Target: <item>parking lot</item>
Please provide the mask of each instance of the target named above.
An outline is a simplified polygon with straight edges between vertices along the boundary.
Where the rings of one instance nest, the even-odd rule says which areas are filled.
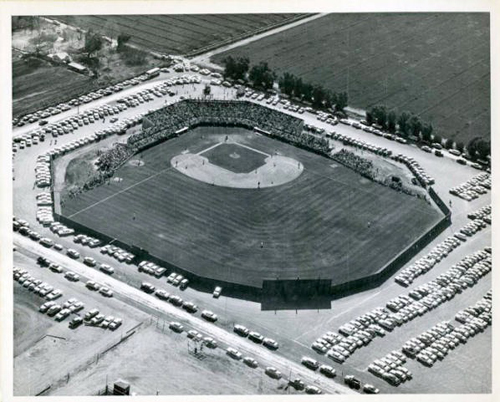
[[[405,289],[390,279],[379,288],[333,301],[331,310],[317,311],[261,311],[257,303],[228,298],[222,293],[221,299],[215,299],[209,294],[198,292],[188,287],[184,292],[167,283],[165,278],[158,279],[110,256],[73,241],[73,237],[58,237],[48,230],[36,224],[36,195],[41,191],[34,188],[34,171],[37,155],[50,148],[52,139],[48,137],[44,143],[21,150],[15,160],[14,202],[16,215],[29,221],[39,233],[63,245],[63,254],[71,247],[83,256],[88,256],[115,269],[112,277],[137,289],[144,280],[198,305],[200,310],[209,309],[218,315],[217,327],[232,333],[234,324],[239,323],[279,341],[280,347],[276,354],[299,363],[303,355],[308,355],[334,367],[340,374],[354,374],[364,382],[371,382],[385,392],[482,392],[488,391],[488,384],[483,381],[490,369],[491,353],[491,328],[451,353],[444,361],[431,368],[423,367],[420,363],[408,362],[408,367],[414,378],[396,389],[366,371],[369,363],[400,346],[409,339],[443,320],[451,320],[456,312],[476,302],[491,286],[491,275],[481,278],[475,286],[466,290],[449,302],[360,349],[342,366],[323,356],[318,356],[310,347],[314,340],[328,331],[335,331],[346,322],[378,306],[383,306],[391,299],[437,277],[465,256],[490,245],[491,230],[489,226],[470,238],[425,274],[415,278],[410,288]],[[37,343],[32,331],[27,331],[25,338],[21,337],[15,353],[15,388],[19,394],[32,394],[40,391],[52,381],[58,380],[118,339],[123,331],[149,319],[151,315],[138,310],[130,300],[126,305],[120,299],[103,297],[86,289],[81,281],[73,283],[47,269],[32,266],[30,260],[16,254],[15,264],[30,270],[34,276],[63,289],[64,299],[75,297],[90,308],[110,309],[104,314],[123,317],[124,323],[118,332],[83,326],[73,331],[68,328],[67,320],[59,323],[37,312],[36,326],[41,332],[66,339],[47,337]],[[410,264],[430,252],[434,246],[470,222],[466,214],[491,203],[490,192],[472,201],[462,200],[448,193],[450,189],[477,175],[477,170],[457,164],[454,159],[439,158],[413,147],[375,136],[349,126],[336,125],[336,131],[413,157],[436,181],[435,188],[447,204],[451,199],[453,224],[430,245],[420,252]],[[30,308],[37,308],[34,297],[30,292],[15,283],[15,299],[23,300],[15,314],[22,323]],[[99,121],[80,127],[72,134],[58,137],[58,147],[110,126]],[[248,380],[254,393],[262,387],[263,392],[272,392],[275,382],[266,388],[268,377],[261,381],[256,375]],[[29,379],[22,375],[28,366],[47,367],[51,374]],[[63,362],[62,356],[73,348],[80,348],[82,358],[71,362]],[[118,353],[106,355],[106,364],[117,366],[128,355]],[[159,98],[150,103],[138,105],[132,113],[141,113],[165,101]],[[317,121],[315,117],[306,113],[299,116],[320,127],[331,128],[327,123]],[[217,86],[212,91],[214,96],[224,97],[235,91]],[[185,87],[186,96],[202,92],[202,85]],[[144,393],[151,393],[154,380],[148,379],[143,384]],[[142,335],[138,333],[123,345],[135,345]],[[97,334],[102,342],[87,342]],[[68,382],[68,389],[78,389],[74,382]],[[183,367],[182,354],[175,363]],[[85,374],[90,382],[94,380],[93,376]],[[200,385],[199,394],[207,389]],[[58,392],[65,393],[64,385]],[[225,389],[229,394],[230,382]],[[165,363],[159,359],[155,364]],[[82,383],[82,389],[89,385]],[[115,139],[110,137],[108,143]],[[101,100],[94,103],[105,103]]]

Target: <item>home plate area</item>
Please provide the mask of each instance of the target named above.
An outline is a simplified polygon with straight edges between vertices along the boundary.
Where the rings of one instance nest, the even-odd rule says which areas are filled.
[[[299,177],[303,170],[303,165],[295,159],[275,154],[271,155],[243,144],[233,141],[227,136],[224,141],[218,143],[195,154],[189,153],[184,153],[171,158],[171,164],[177,171],[194,179],[213,185],[225,187],[253,189],[272,187],[287,183]]]

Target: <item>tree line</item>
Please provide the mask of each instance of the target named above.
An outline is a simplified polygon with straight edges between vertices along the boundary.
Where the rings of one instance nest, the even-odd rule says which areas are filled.
[[[375,106],[366,111],[366,123],[369,125],[377,125],[383,130],[401,137],[406,138],[412,136],[419,141],[427,143],[439,143],[447,149],[456,149],[461,152],[467,151],[472,160],[481,159],[485,159],[491,153],[491,142],[480,137],[476,137],[470,140],[466,147],[465,142],[459,141],[455,142],[450,138],[444,139],[439,135],[434,133],[434,128],[431,123],[421,121],[419,116],[409,113],[411,112],[404,111],[398,114],[393,110],[389,110],[384,106]]]
[[[272,90],[276,80],[282,93],[305,102],[309,102],[316,108],[322,108],[330,110],[334,108],[336,112],[341,112],[348,105],[348,96],[346,92],[337,93],[329,90],[320,85],[305,82],[300,78],[290,73],[286,72],[278,78],[277,74],[270,68],[266,61],[250,67],[250,60],[246,57],[233,58],[232,56],[228,56],[223,61],[225,67],[223,76],[230,79],[246,81],[248,79],[254,87],[261,88],[265,90]]]

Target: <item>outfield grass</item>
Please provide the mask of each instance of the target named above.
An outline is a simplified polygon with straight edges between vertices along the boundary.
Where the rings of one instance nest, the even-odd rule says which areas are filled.
[[[488,13],[449,13],[375,14],[366,13],[362,14],[332,14],[216,55],[211,59],[220,65],[226,56],[248,56],[252,65],[264,60],[279,73],[289,72],[301,77],[304,81],[323,85],[334,91],[346,91],[349,95],[349,105],[365,109],[375,105],[385,105],[397,111],[410,111],[420,116],[422,120],[432,122],[438,134],[444,137],[466,142],[476,136],[490,138],[490,63],[489,18]]]
[[[66,202],[63,208],[63,214],[80,223],[131,244],[147,249],[151,254],[198,274],[261,288],[262,279],[331,279],[335,283],[340,283],[370,274],[378,270],[440,218],[438,211],[419,199],[402,194],[364,179],[350,170],[325,158],[242,129],[214,128],[199,128],[142,153],[143,167],[126,164],[115,173],[121,182],[111,182]],[[305,166],[302,175],[287,184],[259,190],[226,188],[203,183],[182,174],[170,166],[170,159],[182,152],[196,153],[223,140],[227,133],[235,133],[232,139],[267,153],[278,152],[301,162]]]

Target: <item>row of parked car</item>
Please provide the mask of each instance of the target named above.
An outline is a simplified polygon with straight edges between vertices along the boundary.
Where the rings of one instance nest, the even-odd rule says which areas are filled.
[[[63,292],[59,289],[56,289],[51,285],[39,279],[34,278],[33,276],[29,274],[27,270],[17,267],[13,267],[13,277],[17,282],[20,285],[37,295],[44,298],[49,301],[55,300],[62,296]]]
[[[481,196],[479,195],[486,194],[491,188],[491,175],[485,172],[473,177],[466,182],[450,189],[449,193],[456,196],[468,201],[471,201]]]
[[[491,248],[487,247],[466,257],[435,279],[420,286],[411,291],[406,295],[402,295],[392,300],[384,307],[378,307],[340,326],[337,333],[329,332],[316,340],[311,346],[317,353],[324,354],[338,363],[344,363],[357,349],[367,345],[378,336],[382,337],[389,331],[427,313],[453,298],[464,290],[475,285],[479,279],[491,271]]]
[[[452,251],[465,241],[479,231],[487,227],[487,224],[492,222],[490,217],[486,217],[486,219],[479,217],[468,223],[457,232],[447,238],[442,242],[436,246],[425,256],[416,261],[415,263],[404,269],[395,278],[395,282],[405,287],[409,286],[416,278],[424,274],[434,267],[439,262],[443,259]]]
[[[49,107],[31,114],[28,114],[20,118],[14,118],[12,124],[19,127],[29,123],[33,123],[71,109],[71,106],[77,106],[83,104],[89,103],[93,101],[120,91],[130,86],[135,86],[150,78],[144,74],[143,75],[130,79],[125,80],[119,83],[89,93],[73,99],[66,103],[62,103],[56,106]]]
[[[353,138],[333,131],[333,132],[325,134],[327,138],[331,138],[334,140],[342,142],[345,145],[353,146],[353,147],[368,151],[380,156],[389,157],[392,153],[392,151],[386,148],[378,146],[359,140]]]
[[[407,368],[403,366],[407,359],[405,355],[398,350],[393,350],[385,356],[376,360],[368,366],[368,371],[376,376],[381,378],[393,386],[397,386],[404,382],[411,380],[413,376],[411,372]]]
[[[54,317],[55,320],[59,322],[63,321],[72,314],[76,314],[85,308],[84,304],[80,300],[79,302],[76,298],[72,298],[67,301],[61,305],[56,303],[55,301],[49,301],[42,304],[39,308],[39,313],[46,314],[50,317]],[[79,320],[77,315],[69,324],[70,328],[76,328],[79,324],[80,320]]]
[[[87,326],[97,326],[101,328],[106,329],[115,330],[123,324],[123,320],[121,318],[112,316],[106,316],[100,313],[100,311],[96,308],[88,311],[83,318],[80,317],[82,322]]]
[[[240,324],[235,324],[232,330],[240,336],[248,339],[257,344],[261,344],[269,349],[273,350],[277,350],[279,347],[279,343],[273,339],[268,337],[265,337],[258,332],[249,330],[248,328]]]
[[[246,365],[251,368],[255,369],[259,367],[259,363],[253,358],[248,356],[243,358],[243,354],[233,347],[229,347],[225,350],[227,355],[234,360],[241,361]],[[299,391],[304,391],[308,394],[321,394],[322,392],[319,388],[315,386],[307,385],[299,378],[291,379],[291,377],[288,381],[288,385]],[[276,380],[279,380],[283,378],[283,374],[277,368],[270,366],[264,367],[264,373],[269,377]],[[332,378],[335,376],[335,371],[332,367],[333,372],[333,376],[327,375]],[[330,373],[332,371],[327,371]]]
[[[420,183],[426,186],[430,186],[435,184],[435,179],[427,174],[418,162],[414,158],[401,154],[396,155],[392,155],[392,159],[398,162],[405,164],[415,177]]]
[[[135,258],[135,255],[115,245],[108,244],[101,247],[100,252],[102,254],[111,256],[119,262],[124,263],[131,264]]]
[[[492,319],[492,292],[493,291],[489,290],[482,299],[478,301],[475,305],[468,307],[458,312],[455,316],[455,320],[459,322],[464,324],[475,321],[478,318],[490,324]]]
[[[454,235],[448,237],[443,241],[437,245],[426,255],[418,259],[416,262],[405,268],[395,277],[395,282],[402,286],[407,287],[412,284],[415,279],[431,270],[435,265],[447,256],[465,240],[459,239]]]
[[[485,223],[490,224],[491,224],[491,215],[492,211],[491,204],[482,207],[475,211],[470,213],[467,215],[469,219],[473,220],[478,219],[482,219]]]
[[[492,293],[490,289],[484,297],[473,306],[471,306],[457,313],[455,319],[462,324],[456,327],[449,322],[443,322],[438,324],[429,330],[411,339],[404,344],[402,348],[403,352],[408,356],[415,359],[420,363],[428,367],[432,367],[438,359],[443,360],[450,352],[461,344],[465,344],[470,337],[473,337],[479,333],[484,331],[492,322]]]
[[[194,302],[188,301],[184,301],[179,295],[171,294],[163,289],[158,289],[152,284],[148,282],[141,282],[140,289],[149,294],[154,294],[157,298],[161,300],[166,301],[175,306],[183,309],[190,313],[195,314],[198,310],[198,306]],[[202,310],[201,317],[207,321],[214,323],[218,320],[218,316],[213,312],[209,310]]]

